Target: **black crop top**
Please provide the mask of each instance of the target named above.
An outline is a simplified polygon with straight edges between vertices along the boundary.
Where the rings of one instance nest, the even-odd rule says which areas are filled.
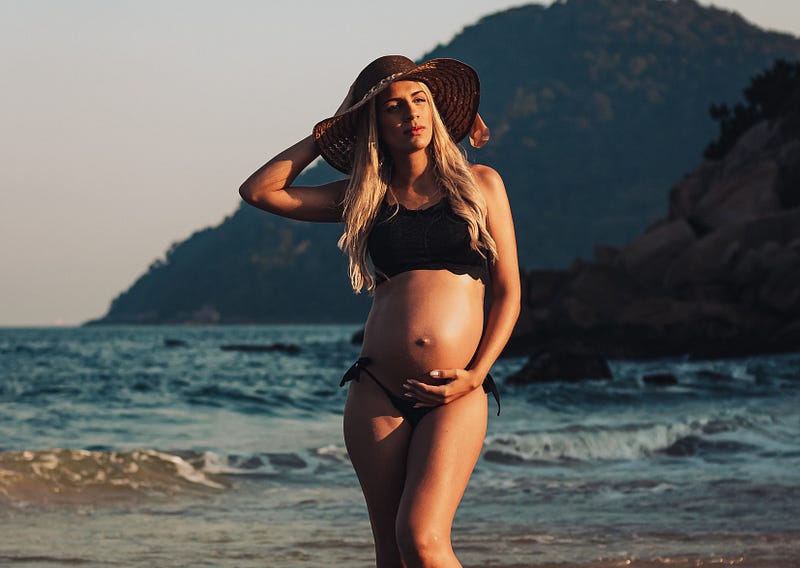
[[[368,251],[376,271],[377,284],[400,273],[412,270],[447,270],[456,274],[466,274],[487,284],[488,272],[486,259],[470,247],[470,239],[466,222],[453,211],[447,199],[443,198],[432,206],[422,209],[408,209],[401,205],[390,205],[384,201],[378,213],[367,242]]]

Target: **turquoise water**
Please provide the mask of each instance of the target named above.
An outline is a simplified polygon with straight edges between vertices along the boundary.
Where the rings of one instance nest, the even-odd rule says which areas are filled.
[[[359,353],[349,340],[356,326],[236,326],[228,327],[123,327],[0,329],[0,564],[27,566],[371,566],[372,550],[365,507],[341,440],[341,412],[345,395],[337,381]],[[694,566],[698,565],[793,566],[800,564],[800,366],[800,356],[788,355],[716,362],[683,361],[612,362],[613,381],[507,388],[503,379],[522,365],[522,359],[499,361],[494,370],[504,402],[501,417],[491,416],[485,448],[455,522],[454,543],[465,566]],[[298,353],[222,351],[223,344],[296,344]],[[655,372],[673,372],[679,384],[667,387],[647,386],[641,378]],[[181,340],[181,346],[166,346],[166,339]]]

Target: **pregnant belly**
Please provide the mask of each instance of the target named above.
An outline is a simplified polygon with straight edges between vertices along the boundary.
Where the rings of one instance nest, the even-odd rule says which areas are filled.
[[[482,334],[484,285],[467,275],[456,275],[447,271],[418,270],[403,273],[380,285],[377,290],[365,329],[362,355],[372,359],[371,369],[386,386],[395,393],[402,392],[401,383],[408,378],[418,377],[434,369],[466,368],[476,350]]]

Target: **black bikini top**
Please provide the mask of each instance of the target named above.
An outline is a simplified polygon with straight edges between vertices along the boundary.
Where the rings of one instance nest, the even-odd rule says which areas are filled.
[[[379,211],[367,241],[368,251],[376,271],[377,284],[400,273],[412,270],[447,270],[456,274],[468,274],[473,278],[486,284],[488,280],[487,260],[470,247],[470,238],[466,221],[453,211],[448,200],[444,198],[432,206],[422,209],[408,209],[401,205],[390,205],[384,201]]]

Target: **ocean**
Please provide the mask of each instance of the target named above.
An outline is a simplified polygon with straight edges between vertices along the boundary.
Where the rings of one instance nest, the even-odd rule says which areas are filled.
[[[359,347],[349,341],[357,326],[262,326],[152,327],[0,328],[0,564],[11,566],[77,566],[374,567],[367,511],[342,442],[341,419],[345,390],[338,387],[340,376],[358,356]],[[500,386],[503,408],[499,418],[492,403],[486,444],[454,523],[453,544],[465,567],[656,567],[733,566],[779,568],[800,566],[800,354],[717,361],[692,361],[680,358],[641,362],[610,362],[614,380],[510,387],[503,380],[522,366],[524,359],[500,360],[492,371]],[[297,348],[263,352],[223,350],[226,344],[279,344]],[[642,379],[655,373],[672,373],[678,384],[658,386]]]

